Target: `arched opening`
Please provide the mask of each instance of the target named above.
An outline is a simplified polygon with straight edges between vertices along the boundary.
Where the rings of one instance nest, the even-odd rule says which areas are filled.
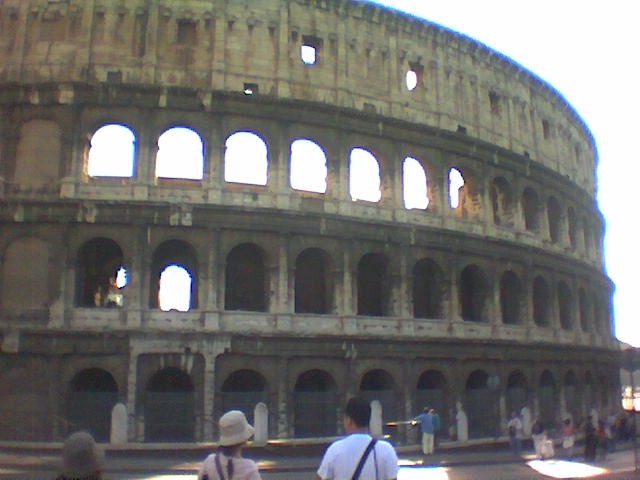
[[[327,188],[327,161],[325,153],[321,147],[313,141],[306,139],[297,139],[291,143],[290,156],[290,177],[291,187],[297,190],[321,193],[325,193]]]
[[[81,371],[74,376],[68,387],[66,407],[66,415],[68,422],[68,429],[67,434],[79,430],[85,430],[91,433],[98,442],[105,442],[109,441],[111,429],[111,411],[118,401],[118,386],[110,373],[100,368],[90,368]]]
[[[513,226],[513,193],[509,182],[503,177],[495,177],[492,183],[490,191],[494,224],[502,226],[511,227]]]
[[[188,270],[184,266],[173,264],[166,267],[160,274],[158,298],[160,310],[165,311],[175,310],[184,312],[189,311],[191,304],[192,279]]]
[[[482,270],[477,265],[469,265],[461,272],[460,279],[460,301],[461,315],[464,321],[481,322],[489,321],[486,309],[489,292],[489,284]]]
[[[314,369],[302,373],[298,378],[295,385],[295,437],[319,437],[336,435],[338,425],[336,409],[337,399],[337,389],[334,379],[324,370]]]
[[[521,283],[517,275],[512,271],[505,271],[502,276],[500,282],[500,302],[502,319],[502,323],[509,325],[515,325],[521,323],[521,312],[522,290]]]
[[[563,281],[559,281],[557,290],[558,300],[558,310],[561,328],[564,330],[573,330],[573,298],[570,287]]]
[[[529,402],[528,395],[528,383],[524,374],[519,370],[515,370],[510,373],[507,381],[506,398],[506,405],[508,413],[515,412],[519,415],[523,407],[528,406]]]
[[[204,162],[204,153],[203,142],[199,134],[190,128],[184,127],[174,127],[165,131],[158,139],[158,151],[156,157],[156,169],[155,173],[157,178],[179,179],[202,180],[203,176]]]
[[[588,298],[586,294],[585,289],[581,287],[578,293],[580,325],[583,332],[590,332],[592,328],[591,306]]]
[[[370,402],[377,400],[380,404],[382,408],[382,421],[383,425],[393,420],[397,419],[398,412],[397,407],[398,403],[396,397],[395,391],[396,385],[391,375],[386,371],[382,369],[376,369],[368,371],[362,378],[360,385],[360,393],[361,397]],[[383,429],[386,433],[388,429]]]
[[[429,204],[428,185],[425,170],[422,165],[417,159],[410,157],[406,157],[403,162],[403,195],[405,208],[410,209],[419,209],[426,210]]]
[[[559,243],[561,240],[561,220],[562,222],[560,205],[559,204],[555,197],[549,197],[547,204],[547,208],[548,224],[550,240],[554,243]]]
[[[237,245],[229,253],[227,257],[225,275],[225,310],[234,310],[257,311],[263,312],[267,310],[266,284],[267,280],[264,254],[261,248],[253,244],[246,244]]]
[[[310,313],[323,314],[330,313],[332,309],[332,291],[330,273],[330,267],[326,252],[320,249],[314,248],[304,250],[297,256],[295,270],[295,313]]]
[[[147,384],[144,408],[145,430],[145,442],[189,442],[194,441],[195,431],[195,391],[193,383],[189,375],[176,367],[166,367],[153,375]]]
[[[197,288],[198,278],[198,271],[196,254],[192,246],[182,240],[168,240],[159,245],[153,254],[152,263],[150,297],[150,308],[158,308],[164,311],[172,310],[185,311],[198,308]]]
[[[471,373],[467,379],[465,389],[465,409],[467,413],[469,433],[469,438],[496,437],[499,432],[499,407],[498,409],[499,395],[498,386],[493,384],[490,380],[489,374],[483,370],[476,370]]]
[[[260,402],[268,404],[268,395],[265,378],[259,373],[254,370],[248,369],[240,369],[232,373],[226,378],[221,387],[221,394],[222,412],[226,412],[232,410],[239,410],[243,412],[248,419],[249,423],[253,424],[255,406]]]
[[[413,272],[413,296],[414,318],[442,319],[444,315],[442,307],[445,287],[444,274],[438,265],[432,259],[421,259],[414,265]]]
[[[539,232],[539,211],[540,209],[538,196],[534,189],[528,187],[524,191],[522,197],[522,207],[524,218],[525,230],[532,232]]]
[[[373,253],[368,253],[363,256],[358,263],[357,282],[357,315],[382,316],[387,315],[388,301],[388,297],[387,269],[388,261],[384,255]]]
[[[449,193],[450,207],[453,209],[459,209],[461,202],[461,189],[465,186],[465,181],[463,176],[461,172],[456,168],[451,168],[449,171]]]
[[[241,131],[233,134],[228,137],[225,143],[225,157],[224,161],[225,167],[224,177],[226,182],[259,185],[266,185],[268,178],[268,151],[267,146],[263,139],[254,133],[245,131]]]
[[[449,412],[450,406],[448,394],[446,378],[439,370],[428,370],[421,373],[416,386],[415,401],[417,411],[427,407],[434,408],[441,418],[441,426],[449,425]],[[442,428],[440,434],[444,436],[448,436],[448,428]]]
[[[547,282],[540,276],[538,276],[534,279],[532,297],[533,303],[533,314],[535,325],[542,327],[548,327],[550,324],[550,307],[549,309],[550,301],[549,288]]]
[[[95,238],[83,244],[78,255],[76,302],[78,306],[89,307],[122,307],[124,303],[124,290],[127,284],[127,270],[123,263],[123,252],[116,242],[107,238]]]
[[[91,177],[131,177],[134,175],[135,159],[135,144],[136,138],[134,132],[126,126],[118,124],[109,124],[101,127],[95,131],[91,138],[91,143],[87,161],[87,174]]]
[[[368,151],[362,148],[353,148],[350,155],[349,172],[350,195],[353,201],[361,200],[371,202],[379,202],[381,198],[381,185],[380,166],[378,161],[374,155]]]
[[[542,422],[547,428],[553,428],[556,424],[557,401],[556,384],[554,377],[548,370],[545,370],[540,377],[539,388],[539,406],[540,410],[539,415]]]

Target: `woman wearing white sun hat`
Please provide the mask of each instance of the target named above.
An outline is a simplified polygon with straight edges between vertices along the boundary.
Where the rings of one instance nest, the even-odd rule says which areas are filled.
[[[198,480],[262,480],[255,461],[242,457],[242,448],[254,434],[254,429],[248,422],[243,412],[237,410],[233,410],[224,414],[219,421],[220,438],[218,451],[208,456],[203,463],[198,474]]]

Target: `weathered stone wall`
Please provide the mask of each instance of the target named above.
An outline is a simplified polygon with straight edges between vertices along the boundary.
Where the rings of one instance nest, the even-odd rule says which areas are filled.
[[[147,427],[162,410],[152,406],[176,394],[189,409],[174,414],[190,422],[189,440],[213,440],[217,415],[243,396],[267,403],[272,437],[285,438],[308,430],[301,418],[329,418],[339,432],[341,405],[352,394],[380,395],[386,420],[411,417],[427,401],[437,401],[446,419],[457,400],[470,410],[472,436],[494,435],[510,409],[525,405],[555,422],[566,411],[578,416],[593,407],[610,408],[616,400],[617,347],[612,334],[611,284],[603,268],[602,240],[604,223],[595,203],[595,145],[587,128],[554,89],[484,46],[429,23],[364,2],[332,1],[31,1],[3,0],[0,7],[0,391],[4,439],[59,440],[84,418],[68,411],[78,396],[90,415],[97,401],[126,403],[131,442],[162,438],[163,424]],[[155,168],[160,135],[173,125],[191,128],[203,142],[203,177],[196,180],[158,178]],[[127,125],[135,140],[133,175],[122,178],[89,175],[90,144],[97,130],[105,124]],[[257,133],[267,148],[268,180],[264,186],[225,182],[225,141],[238,130]],[[325,194],[291,189],[290,144],[300,138],[314,139],[326,154],[327,188]],[[229,309],[227,291],[235,287],[227,279],[234,249],[249,245],[258,259],[255,272],[264,277],[259,308]],[[357,146],[374,153],[380,168],[380,202],[353,201],[350,192],[349,152]],[[186,265],[195,285],[189,311],[162,311],[158,304],[159,271],[170,262]],[[321,252],[319,273],[326,297],[322,312],[299,311],[296,306],[298,260],[308,251]],[[415,157],[427,173],[430,203],[425,210],[404,208],[402,164],[407,155]],[[86,300],[87,277],[102,278],[120,264],[128,270],[120,308]],[[460,168],[466,178],[459,208],[449,208],[450,167]],[[300,59],[300,46],[315,45],[319,61],[310,66]],[[380,300],[360,268],[364,263],[379,277]],[[473,406],[491,401],[493,409],[486,426]],[[415,91],[405,88],[405,74],[410,68],[421,74]],[[361,310],[361,290],[377,311]],[[312,414],[299,415],[305,400],[313,404]],[[244,95],[245,84],[253,84],[253,95]]]
[[[260,95],[321,103],[378,114],[451,131],[463,128],[470,136],[524,155],[568,177],[594,196],[597,155],[591,134],[572,108],[554,89],[506,58],[472,40],[422,20],[365,2],[349,0],[314,2],[290,0],[267,0],[238,2],[210,1],[152,2],[132,0],[124,4],[113,1],[64,1],[6,0],[1,7],[0,82],[103,82],[195,88],[194,100],[206,110],[215,110],[210,91],[242,92],[246,83],[258,84]],[[300,59],[300,46],[306,42],[317,46],[318,63],[309,66]],[[405,74],[411,67],[421,71],[419,86],[411,92],[405,86]],[[161,107],[166,98],[163,93],[159,101]]]

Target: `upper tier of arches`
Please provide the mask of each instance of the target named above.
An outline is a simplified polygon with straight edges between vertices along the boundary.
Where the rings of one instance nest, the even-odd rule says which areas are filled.
[[[130,112],[122,112],[119,121],[104,121],[105,112],[90,111],[71,137],[64,133],[66,119],[44,118],[32,115],[17,116],[13,131],[2,142],[10,160],[4,167],[8,198],[44,198],[53,193],[62,197],[95,200],[146,200],[188,204],[212,203],[299,210],[314,201],[322,212],[395,221],[485,235],[526,243],[568,254],[601,266],[603,226],[594,204],[582,190],[543,169],[531,174],[506,153],[503,161],[488,162],[485,156],[496,152],[463,153],[468,147],[463,141],[454,151],[450,145],[440,146],[437,137],[422,137],[420,143],[377,137],[362,131],[336,132],[335,128],[303,123],[280,128],[248,117],[222,116],[223,129],[217,119],[195,115],[191,118],[173,119],[163,115],[158,126],[144,125]]]
[[[5,34],[0,39],[0,80],[7,82],[69,82],[144,85],[146,101],[154,101],[153,88],[162,87],[178,93],[190,88],[197,91],[184,93],[183,100],[207,110],[216,108],[211,92],[227,92],[259,98],[267,97],[333,106],[465,134],[524,155],[566,176],[595,196],[597,155],[594,140],[584,123],[563,97],[552,87],[511,60],[473,40],[435,24],[368,2],[339,1],[325,2],[266,0],[246,4],[219,0],[195,0],[172,2],[171,6],[140,0],[129,0],[125,8],[119,0],[105,0],[89,5],[79,0],[43,3],[38,0],[5,0],[1,7],[0,24]],[[171,93],[159,91],[156,105],[160,108],[171,103]],[[73,94],[67,87],[60,95],[66,103]]]

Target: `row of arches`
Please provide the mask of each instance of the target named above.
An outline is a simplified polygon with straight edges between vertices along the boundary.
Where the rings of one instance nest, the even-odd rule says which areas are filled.
[[[398,167],[372,145],[353,145],[348,152],[348,163],[344,168],[332,157],[343,156],[345,152],[331,151],[312,137],[295,137],[290,140],[288,161],[282,163],[289,180],[288,184],[293,190],[318,195],[343,195],[337,191],[342,183],[349,186],[345,195],[353,200],[390,205],[402,203],[405,209],[433,212],[451,211],[455,215],[474,221],[488,221],[497,226],[531,232],[555,243],[581,249],[587,252],[598,252],[601,233],[588,219],[592,212],[582,213],[577,207],[564,200],[561,192],[540,194],[541,187],[529,182],[516,182],[512,175],[496,173],[487,183],[469,160],[452,160],[446,168],[424,155],[399,155],[399,179],[394,178]],[[157,181],[172,180],[201,181],[219,177],[218,170],[228,184],[241,184],[272,188],[274,182],[273,165],[281,163],[267,141],[255,129],[231,131],[224,141],[222,165],[208,166],[208,158],[217,156],[197,128],[190,125],[171,126],[159,135],[156,140],[153,178]],[[88,178],[131,178],[141,174],[141,162],[146,162],[138,135],[133,128],[120,122],[100,125],[90,136],[85,155],[84,171]],[[59,178],[58,167],[54,161],[40,169],[41,158],[51,158],[52,151],[60,157],[62,129],[52,120],[30,120],[21,126],[16,153],[15,184],[49,183]],[[396,183],[401,185],[399,194],[393,193]],[[346,174],[347,183],[340,179]]]
[[[353,269],[353,314],[369,316],[411,316],[415,318],[440,319],[459,316],[468,322],[498,322],[508,325],[528,325],[606,333],[609,327],[607,296],[585,278],[577,282],[570,276],[542,272],[532,275],[525,270],[505,267],[491,275],[482,264],[468,263],[453,271],[446,270],[441,258],[416,258],[404,271],[398,271],[398,262],[386,253],[365,252],[351,265],[343,265],[328,251],[317,246],[302,249],[293,259],[289,281],[293,312],[303,314],[342,314],[344,308],[337,300],[337,289],[343,290],[346,281],[341,271]],[[134,284],[148,281],[148,309],[187,311],[202,308],[199,296],[206,285],[201,285],[202,274],[210,276],[214,289],[220,292],[220,309],[262,312],[272,311],[275,303],[269,293],[277,259],[256,243],[238,243],[225,253],[218,272],[209,273],[195,247],[185,240],[171,239],[158,244],[152,252],[149,273],[133,279]],[[97,237],[83,243],[77,252],[75,304],[81,307],[123,307],[126,301],[132,273],[121,247],[114,239]],[[47,245],[39,239],[19,239],[7,248],[3,265],[2,297],[4,308],[34,307],[47,302],[49,272],[46,268],[49,262]],[[23,271],[15,267],[39,257],[44,269]],[[33,285],[28,296],[21,295],[19,289],[26,283]],[[401,284],[406,284],[407,293],[399,299]],[[14,271],[22,271],[22,280],[8,274]],[[400,285],[392,279],[401,276]],[[455,286],[451,286],[451,277],[455,278]],[[27,303],[19,306],[20,299]]]
[[[588,370],[581,378],[572,370],[567,371],[561,379],[547,369],[532,381],[518,368],[506,375],[506,382],[501,384],[499,377],[483,369],[473,370],[459,387],[440,370],[429,369],[422,372],[410,390],[411,412],[402,411],[402,388],[393,376],[385,369],[373,369],[364,373],[358,380],[357,394],[381,404],[384,422],[391,422],[419,411],[425,405],[433,406],[440,413],[446,428],[455,420],[455,411],[452,407],[459,398],[468,418],[470,438],[501,436],[507,413],[528,407],[537,413],[545,424],[552,427],[568,414],[577,420],[596,405],[608,406],[610,386],[602,377],[595,383],[593,375]],[[165,366],[146,379],[141,398],[137,400],[136,417],[144,421],[144,440],[149,442],[194,441],[198,439],[197,412],[201,410],[194,380],[186,371],[174,366]],[[340,433],[339,407],[345,392],[341,392],[337,381],[330,372],[318,368],[302,372],[295,380],[287,409],[287,416],[290,420],[290,434],[295,438],[332,436]],[[93,432],[99,440],[107,441],[109,435],[111,409],[123,395],[112,375],[102,368],[88,368],[77,373],[69,383],[64,409],[70,429],[84,428]],[[241,409],[252,422],[254,406],[260,401],[273,408],[273,393],[276,389],[263,374],[256,370],[243,368],[231,372],[221,383],[216,396],[215,415],[231,409]]]

